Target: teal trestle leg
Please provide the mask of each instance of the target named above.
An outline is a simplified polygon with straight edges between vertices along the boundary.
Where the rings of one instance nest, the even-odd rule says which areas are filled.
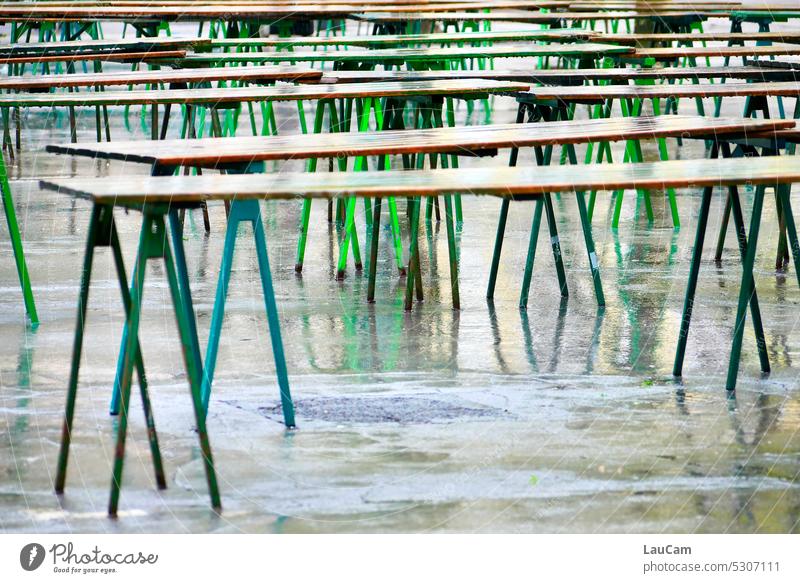
[[[220,271],[211,323],[202,382],[202,411],[207,411],[215,369],[227,295],[238,228],[241,222],[250,222],[253,226],[256,249],[267,316],[280,392],[281,401],[285,425],[289,427],[295,427],[294,410],[290,392],[287,370],[276,303],[259,204],[257,200],[233,200],[231,204]]]
[[[221,505],[209,440],[200,401],[200,368],[193,350],[192,329],[188,324],[185,303],[190,300],[188,288],[182,295],[179,289],[175,263],[166,240],[165,208],[143,209],[143,221],[132,285],[129,292],[119,243],[114,224],[112,206],[94,206],[90,223],[80,289],[78,312],[64,421],[55,487],[57,493],[64,492],[68,455],[70,446],[89,290],[95,247],[111,247],[126,313],[126,334],[122,357],[123,364],[120,379],[120,418],[117,430],[111,489],[108,511],[111,516],[117,516],[122,476],[133,370],[137,372],[158,488],[164,488],[166,484],[145,377],[138,336],[138,331],[147,259],[163,259],[176,317],[183,355],[189,381],[199,441],[204,461],[212,508],[219,510]],[[178,267],[185,270],[185,264]]]
[[[189,290],[189,282],[183,245],[183,226],[179,216],[180,210],[171,207],[168,214],[173,250],[175,256],[179,286],[183,300],[183,307],[187,323],[190,328],[191,347],[195,360],[202,374],[202,363],[196,325],[196,320],[190,293],[185,290]],[[118,416],[120,408],[120,381],[122,373],[124,347],[127,341],[128,330],[126,325],[123,331],[109,413]],[[152,175],[161,176],[170,176],[175,168],[157,166],[153,168]]]

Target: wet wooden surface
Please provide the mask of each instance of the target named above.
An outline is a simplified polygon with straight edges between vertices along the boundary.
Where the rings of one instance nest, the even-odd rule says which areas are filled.
[[[642,48],[637,48],[634,57],[639,58],[653,58],[657,60],[671,60],[683,58],[720,57],[726,57],[739,58],[757,56],[800,55],[800,44],[775,44],[767,46],[697,46]]]
[[[553,44],[497,45],[488,47],[406,48],[363,50],[311,51],[281,52],[205,53],[188,56],[178,64],[185,66],[246,62],[266,62],[270,63],[291,62],[383,63],[425,63],[472,58],[520,58],[542,56],[579,58],[594,58],[606,55],[634,55],[633,47],[618,46],[594,43],[570,43],[568,44]]]
[[[542,146],[546,145],[663,137],[710,137],[728,134],[747,134],[795,127],[792,120],[733,119],[692,116],[662,116],[657,117],[619,118],[552,122],[545,124],[503,124],[434,129],[268,136],[263,137],[208,138],[191,140],[137,141],[48,145],[45,150],[54,153],[150,164],[214,167],[230,164],[303,158],[444,152],[471,154],[503,148]]]
[[[633,11],[626,11],[614,12],[609,11],[597,12],[562,12],[540,13],[517,10],[505,10],[486,13],[455,12],[421,13],[362,12],[351,14],[354,19],[373,22],[444,21],[502,21],[550,24],[562,21],[576,22],[589,21],[620,20],[642,18],[647,18],[668,21],[672,19],[702,18],[714,16],[715,12],[702,10],[680,11],[660,11],[643,14]]]
[[[702,10],[726,13],[743,8],[740,2],[734,2],[710,0],[638,0],[602,0],[598,1],[571,2],[567,10],[574,11],[592,11],[603,10],[649,12],[668,10],[672,11],[683,10]]]
[[[61,42],[36,42],[9,44],[0,44],[0,56],[9,57],[28,55],[41,56],[55,54],[99,53],[106,51],[142,52],[156,50],[162,51],[167,50],[186,49],[201,50],[210,49],[212,44],[211,39],[191,38],[168,37],[164,38],[129,38],[67,41]]]
[[[127,179],[50,179],[40,181],[40,188],[91,199],[99,203],[111,205],[171,204],[175,205],[194,204],[207,200],[328,198],[343,196],[373,197],[422,196],[456,193],[498,196],[508,198],[534,196],[549,192],[631,189],[657,189],[731,185],[736,184],[771,184],[800,182],[800,166],[789,156],[749,158],[744,165],[740,159],[683,160],[651,163],[594,165],[591,172],[578,172],[571,166],[502,167],[391,172],[242,174],[159,177],[139,177]]]
[[[736,33],[726,32],[697,32],[685,33],[599,34],[593,39],[597,42],[605,42],[633,46],[639,46],[643,43],[663,43],[668,46],[678,42],[690,42],[694,43],[707,42],[726,42],[764,41],[792,43],[800,41],[800,30],[783,30],[779,31],[760,32],[756,31]]]
[[[619,81],[689,79],[744,79],[757,81],[786,80],[794,80],[795,74],[790,71],[782,70],[766,66],[718,66],[716,67],[663,67],[641,68],[575,69],[541,69],[446,70],[440,71],[431,70],[371,71],[325,71],[322,82],[339,82],[346,83],[403,80],[480,78],[525,82],[549,85],[568,84],[581,84],[588,81],[606,80]]]
[[[313,82],[321,79],[322,71],[302,67],[288,66],[260,66],[258,67],[237,67],[147,70],[100,73],[77,73],[65,75],[31,75],[6,77],[0,78],[0,89],[27,91],[39,89],[91,86],[108,86],[153,83],[194,83],[224,81],[244,81],[253,83],[279,80]]]
[[[115,52],[60,54],[11,56],[0,56],[0,64],[44,63],[51,62],[72,62],[83,61],[106,62],[149,62],[163,60],[178,60],[186,57],[186,51],[181,50],[167,51],[152,51],[146,50],[141,52],[129,52],[123,51]]]
[[[304,36],[283,38],[275,37],[268,38],[228,39],[215,39],[210,42],[214,48],[229,47],[346,46],[381,47],[395,47],[432,44],[481,42],[485,41],[498,42],[585,40],[599,36],[599,34],[584,29],[552,29],[548,30],[466,32],[415,34],[346,36],[318,37]]]
[[[132,6],[136,7],[151,6],[197,6],[197,0],[46,0],[48,6]],[[323,6],[347,4],[347,0],[210,0],[203,5],[237,6],[241,5],[276,6]],[[560,8],[564,9],[570,5],[570,0],[482,0],[481,5],[486,8],[499,7],[506,5],[522,6],[527,9],[548,8]],[[438,6],[443,10],[453,5],[479,1],[477,0],[415,0],[414,5]],[[369,0],[368,6],[388,5],[392,6],[413,4],[408,0]],[[12,2],[16,6],[26,6],[41,5],[41,2]]]
[[[187,5],[64,5],[49,6],[45,3],[21,4],[12,3],[0,4],[0,20],[67,21],[131,21],[140,20],[163,21],[242,20],[273,20],[291,18],[299,19],[316,18],[344,18],[353,13],[376,12],[421,15],[443,10],[453,10],[453,14],[461,14],[454,8],[460,4],[438,5],[412,3],[391,5],[350,4],[344,3],[335,4],[271,5],[242,3],[238,4],[207,4],[198,2]],[[459,10],[482,10],[488,7],[482,2],[466,2],[461,4]],[[525,10],[518,10],[523,13],[532,13]]]
[[[521,92],[529,88],[528,84],[511,82],[476,79],[460,80],[440,80],[385,83],[370,83],[325,85],[321,84],[296,85],[284,84],[266,87],[256,87],[130,91],[114,91],[52,94],[22,93],[0,95],[0,106],[40,107],[61,106],[128,105],[155,104],[200,104],[209,105],[258,101],[281,101],[376,97],[453,96],[463,96]]]
[[[538,99],[571,101],[617,99],[622,98],[642,98],[646,99],[675,97],[684,98],[699,97],[774,96],[795,97],[800,96],[800,82],[789,82],[707,84],[661,85],[642,86],[638,85],[579,86],[571,87],[539,87],[531,89],[525,95]]]

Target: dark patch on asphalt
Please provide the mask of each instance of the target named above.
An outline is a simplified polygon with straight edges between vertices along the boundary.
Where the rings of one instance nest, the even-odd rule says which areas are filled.
[[[428,396],[379,396],[375,397],[321,397],[295,400],[295,412],[299,419],[337,423],[373,424],[378,423],[420,424],[444,423],[464,419],[491,419],[510,416],[507,410],[468,403],[454,399],[433,398]],[[258,413],[270,419],[282,419],[282,410],[280,404],[270,407],[258,407]]]

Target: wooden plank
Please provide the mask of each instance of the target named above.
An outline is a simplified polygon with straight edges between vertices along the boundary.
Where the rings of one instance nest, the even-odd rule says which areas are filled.
[[[223,81],[234,81],[255,83],[277,81],[275,80],[312,82],[321,80],[322,71],[308,68],[281,65],[281,66],[234,67],[183,69],[171,69],[92,73],[81,73],[53,75],[36,75],[14,76],[0,78],[0,89],[20,91],[55,88],[100,86],[133,85],[151,83],[193,83]]]
[[[780,60],[764,59],[745,59],[745,64],[748,66],[756,66],[769,69],[797,70],[800,69],[800,56],[783,56]]]
[[[408,48],[361,50],[286,52],[205,53],[188,56],[178,64],[185,66],[248,62],[259,63],[304,62],[373,63],[396,63],[437,62],[470,58],[520,58],[540,56],[583,58],[594,58],[602,56],[634,54],[634,48],[628,47],[590,43],[571,43],[573,44],[521,45],[503,45],[488,47]]]
[[[254,101],[280,101],[334,99],[364,97],[481,96],[489,94],[516,93],[528,89],[530,84],[476,79],[467,80],[421,81],[386,83],[369,83],[324,85],[320,84],[302,85],[281,84],[267,87],[254,87],[133,91],[116,91],[69,93],[20,93],[0,95],[0,106],[13,107],[31,107],[162,104],[201,104],[209,106],[230,103],[240,103]]]
[[[168,37],[166,38],[138,38],[116,39],[84,40],[57,42],[35,42],[0,45],[0,56],[10,57],[28,55],[37,55],[42,56],[57,53],[75,54],[81,52],[100,53],[104,51],[110,51],[141,52],[157,50],[207,50],[211,48],[212,43],[211,39]]]
[[[760,81],[779,80],[794,80],[796,75],[790,71],[778,70],[774,67],[762,66],[735,66],[727,67],[662,67],[640,68],[576,69],[542,69],[444,70],[440,71],[432,70],[325,71],[321,83],[354,83],[361,82],[480,78],[523,82],[550,85],[568,85],[582,84],[589,81],[607,80],[618,81],[696,79],[743,79]]]
[[[38,0],[34,2],[13,2],[17,6],[29,6],[46,4],[48,6],[132,6],[136,7],[151,6],[193,6],[197,4],[197,0]],[[212,0],[203,4],[208,5],[230,5],[303,6],[319,6],[347,4],[346,0]],[[517,5],[523,6],[527,9],[550,8],[564,8],[570,5],[570,0],[509,0],[483,0],[481,4],[484,8],[500,7],[504,4],[512,2]],[[417,0],[412,4],[429,5],[437,5],[444,9],[454,4],[462,4],[466,0]],[[412,3],[408,0],[369,0],[368,6],[391,5],[406,5]]]
[[[189,140],[137,141],[48,145],[45,150],[54,153],[149,164],[197,166],[214,168],[224,165],[247,163],[258,161],[327,157],[452,152],[468,155],[501,148],[538,146],[665,137],[713,137],[727,134],[754,133],[794,127],[793,120],[776,120],[712,118],[696,116],[661,116],[651,117],[560,121],[543,124],[505,124],[395,131],[338,133],[259,137],[211,138]]]
[[[733,33],[729,32],[656,33],[626,34],[599,34],[592,40],[629,46],[640,46],[644,43],[658,43],[671,44],[679,42],[689,42],[696,43],[707,42],[735,42],[758,41],[780,42],[789,43],[800,42],[800,31],[790,31],[750,32]]]
[[[166,9],[169,14],[177,10],[205,15],[209,10],[217,12],[228,10],[248,15],[253,14],[285,15],[295,13],[302,17],[345,13],[354,11],[371,12],[375,11],[419,13],[441,11],[460,11],[500,9],[537,10],[541,8],[552,9],[562,9],[569,6],[569,2],[562,0],[452,0],[448,2],[418,2],[395,0],[391,2],[375,2],[369,1],[359,5],[343,0],[332,2],[277,2],[269,0],[237,0],[225,1],[215,0],[200,3],[196,0],[166,0],[162,2],[153,2],[129,0],[114,1],[114,0],[94,2],[85,1],[33,2],[16,2],[0,4],[0,15],[6,8],[33,9],[34,15],[41,8],[51,9],[56,8],[65,9],[65,14],[70,12],[100,14],[106,11],[129,10],[141,15],[141,11]],[[47,10],[48,16],[53,11]]]
[[[644,48],[637,48],[633,58],[653,58],[657,60],[671,60],[689,57],[693,58],[710,57],[727,57],[768,56],[791,55],[800,55],[800,45],[785,44],[775,44],[767,46],[695,46]]]
[[[731,12],[730,17],[733,19],[745,21],[761,20],[766,19],[772,21],[785,21],[800,17],[800,7],[794,8],[784,7],[779,10],[762,9],[754,10],[736,10]]]
[[[83,61],[106,62],[119,62],[123,63],[136,62],[148,62],[168,60],[179,60],[186,57],[186,52],[181,50],[173,51],[115,52],[66,54],[53,54],[41,56],[37,55],[7,56],[0,56],[0,64],[42,63],[51,62],[70,62]]]
[[[110,6],[78,6],[64,5],[50,6],[38,2],[22,6],[15,4],[0,4],[0,21],[20,20],[64,22],[69,21],[131,21],[142,20],[175,22],[180,21],[228,20],[262,20],[267,21],[290,18],[298,19],[321,18],[345,18],[355,12],[425,15],[441,7],[423,4],[407,3],[409,4],[372,6],[368,4],[278,5],[219,4],[215,5],[196,3],[190,5]],[[482,10],[486,6],[481,2],[470,2],[467,9]],[[452,14],[470,14],[473,19],[476,13],[452,11]],[[535,14],[524,10],[518,10],[523,14]]]
[[[473,21],[499,21],[553,24],[564,21],[573,22],[621,20],[644,18],[665,21],[674,20],[701,19],[717,15],[716,13],[702,10],[680,11],[660,11],[643,15],[633,11],[615,12],[562,12],[540,13],[521,11],[505,10],[486,13],[455,12],[421,13],[363,12],[356,12],[349,15],[355,19],[371,22],[397,22],[420,21],[450,22]]]
[[[483,42],[512,42],[586,40],[599,36],[599,34],[582,29],[542,29],[544,30],[510,31],[457,32],[421,34],[342,36],[323,37],[255,38],[241,39],[237,38],[223,39],[214,39],[211,43],[214,48],[249,47],[272,47],[337,46],[388,47],[399,47],[413,45]]]
[[[520,99],[575,101],[583,102],[589,100],[603,101],[607,99],[634,98],[648,99],[673,97],[680,98],[688,98],[768,96],[800,97],[800,82],[791,82],[700,84],[668,85],[652,85],[648,86],[636,85],[583,86],[567,87],[536,87],[521,95]]]
[[[601,0],[603,1],[574,2],[569,4],[567,11],[602,11],[606,10],[617,11],[634,11],[642,13],[661,11],[698,10],[729,13],[742,7],[741,2],[728,2],[713,0],[709,1],[697,0],[685,0],[681,1],[671,0],[651,0],[629,1]]]
[[[535,196],[550,192],[632,189],[656,190],[661,189],[745,184],[772,184],[800,182],[800,167],[791,156],[768,156],[748,159],[745,165],[740,158],[684,160],[649,163],[593,165],[591,172],[578,172],[571,166],[502,167],[392,172],[242,174],[158,177],[71,179],[40,180],[40,188],[92,199],[101,204],[115,205],[168,204],[179,206],[197,204],[202,201],[219,200],[326,198],[345,196],[369,197],[428,196],[458,193],[516,198]]]

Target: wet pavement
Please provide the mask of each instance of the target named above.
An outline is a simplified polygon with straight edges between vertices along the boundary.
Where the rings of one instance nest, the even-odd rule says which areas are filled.
[[[59,176],[107,176],[112,180],[149,171],[144,167],[43,154],[44,144],[70,140],[66,114],[41,111],[24,115],[24,149],[9,169],[41,322],[34,332],[26,325],[5,226],[0,283],[0,532],[797,532],[800,528],[800,390],[797,386],[800,300],[795,273],[776,274],[773,265],[777,244],[775,207],[768,196],[755,271],[773,373],[762,379],[749,322],[736,397],[725,395],[724,383],[740,274],[734,237],[728,237],[722,266],[711,263],[723,196],[714,199],[682,385],[670,378],[699,200],[697,190],[680,191],[681,230],[673,230],[665,197],[655,196],[655,222],[647,224],[642,199],[626,192],[621,229],[611,231],[611,193],[600,193],[593,224],[608,306],[597,310],[573,196],[559,195],[555,203],[569,285],[569,298],[562,301],[546,236],[540,237],[529,308],[522,312],[517,305],[533,205],[513,204],[494,304],[487,303],[485,292],[499,205],[498,200],[464,197],[465,222],[458,230],[462,310],[451,310],[446,229],[434,221],[422,231],[422,264],[426,298],[409,314],[402,309],[404,283],[393,264],[389,230],[383,229],[375,305],[365,303],[367,280],[350,265],[344,282],[334,281],[337,231],[326,222],[325,203],[315,203],[303,276],[293,271],[301,205],[293,201],[262,205],[298,424],[293,432],[283,427],[255,254],[244,228],[234,266],[208,421],[224,506],[220,517],[210,511],[184,370],[163,269],[151,266],[145,293],[141,335],[169,488],[156,491],[141,408],[135,392],[119,521],[105,518],[116,420],[107,413],[122,324],[120,301],[110,256],[103,250],[96,258],[66,495],[56,498],[53,489],[89,204],[37,189],[36,178]],[[212,232],[205,236],[199,211],[187,215],[185,242],[202,348],[206,343],[226,223],[222,205],[210,207]],[[133,108],[126,129],[121,111],[111,112],[114,139],[145,139],[149,131]],[[140,216],[116,212],[127,267],[132,266]],[[671,157],[702,157],[702,142],[669,142]],[[513,121],[514,100],[496,97],[492,122]],[[94,141],[94,110],[81,110],[79,140]],[[278,107],[282,133],[297,131],[296,108]],[[460,104],[460,123],[484,123],[480,102],[470,116]],[[494,158],[465,160],[462,165],[506,165],[507,151]],[[725,111],[735,116],[742,101],[728,100]],[[297,162],[269,169],[301,169]],[[647,144],[646,156],[656,157],[655,145]],[[746,214],[753,191],[744,190]],[[532,152],[524,152],[520,162],[532,163]],[[695,111],[687,100],[681,112]]]

